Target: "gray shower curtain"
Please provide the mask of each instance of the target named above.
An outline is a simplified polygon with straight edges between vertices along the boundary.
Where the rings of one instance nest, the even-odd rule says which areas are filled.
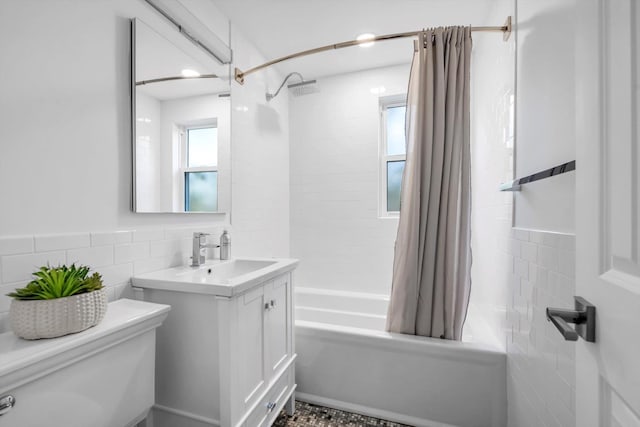
[[[411,70],[406,112],[407,156],[402,185],[399,225],[395,248],[391,297],[387,319],[387,331],[460,340],[468,304],[471,282],[470,214],[471,210],[470,175],[470,70],[471,38],[470,27],[450,27],[427,30],[421,33],[417,42]]]

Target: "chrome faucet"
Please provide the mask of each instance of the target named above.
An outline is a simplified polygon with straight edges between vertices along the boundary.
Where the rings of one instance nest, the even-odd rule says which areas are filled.
[[[193,247],[192,260],[191,267],[198,267],[205,263],[206,258],[202,251],[203,249],[210,248],[218,248],[221,246],[217,244],[208,244],[207,239],[208,233],[194,232],[193,235]]]

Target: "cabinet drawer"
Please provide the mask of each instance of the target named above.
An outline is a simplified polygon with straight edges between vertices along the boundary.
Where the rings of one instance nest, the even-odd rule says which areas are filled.
[[[294,366],[289,367],[281,376],[270,388],[266,394],[250,414],[244,424],[244,427],[267,427],[274,421],[283,407],[286,399],[291,389],[291,373]]]

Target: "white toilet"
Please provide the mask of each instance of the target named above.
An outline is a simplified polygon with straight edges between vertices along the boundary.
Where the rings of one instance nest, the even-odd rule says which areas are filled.
[[[154,401],[155,355],[155,330],[167,316],[170,306],[124,299],[109,304],[107,314],[100,324],[83,332],[54,339],[31,341],[19,339],[11,332],[0,334],[0,425],[19,427],[38,427],[42,426],[63,427],[131,427],[144,420]]]

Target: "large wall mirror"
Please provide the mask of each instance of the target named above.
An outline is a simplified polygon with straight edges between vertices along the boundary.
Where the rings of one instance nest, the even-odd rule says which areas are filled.
[[[231,192],[230,125],[230,92],[229,65],[223,65],[177,30],[153,28],[138,18],[132,21],[132,84],[133,160],[133,211],[138,212],[165,212],[194,213],[229,212]]]

